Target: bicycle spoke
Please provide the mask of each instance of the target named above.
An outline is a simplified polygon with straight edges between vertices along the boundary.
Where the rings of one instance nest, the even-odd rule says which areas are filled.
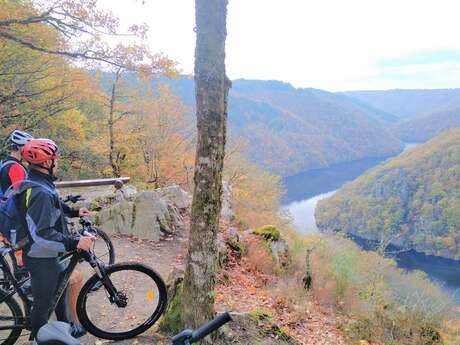
[[[0,334],[1,344],[8,339],[8,342],[15,341],[25,327],[24,321],[21,310],[19,306],[14,299],[10,297],[5,299],[0,305]]]
[[[14,317],[12,316],[0,316],[0,321],[14,321]]]
[[[155,272],[139,264],[122,264],[110,266],[107,270],[110,285],[113,285],[114,290],[102,284],[94,275],[84,288],[83,297],[78,300],[84,303],[78,307],[80,320],[87,330],[96,336],[112,340],[129,338],[141,333],[150,327],[160,316],[166,304],[166,289],[163,282]],[[107,289],[114,292],[109,294]]]
[[[29,337],[30,336],[30,332],[24,332],[26,333],[22,333],[19,337],[20,338],[27,337],[25,336]],[[8,339],[8,337],[4,338],[0,338],[0,342],[2,342]]]

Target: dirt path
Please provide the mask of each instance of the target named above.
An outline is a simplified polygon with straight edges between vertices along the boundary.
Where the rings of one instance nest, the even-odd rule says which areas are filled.
[[[111,236],[115,248],[116,256],[116,262],[139,262],[149,266],[159,273],[165,281],[173,268],[183,265],[183,260],[186,249],[186,238],[182,236],[171,238],[166,238],[159,242],[146,241],[124,236]],[[149,330],[144,334],[136,339],[114,342],[102,340],[90,335],[88,335],[80,339],[82,344],[104,344],[108,343],[119,344],[157,344],[157,341],[153,335],[153,331]],[[89,278],[92,273],[91,269],[88,264],[82,263],[79,268],[85,273],[85,281]],[[110,315],[105,316],[110,318]]]

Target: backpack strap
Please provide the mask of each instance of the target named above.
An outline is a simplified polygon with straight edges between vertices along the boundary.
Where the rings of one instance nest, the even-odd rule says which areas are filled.
[[[4,168],[5,168],[16,163],[16,164],[20,165],[24,172],[26,180],[28,176],[28,172],[26,168],[21,164],[16,161],[12,160],[7,160],[2,162],[1,161],[0,170],[0,175]],[[9,190],[9,189],[5,191],[2,190],[1,185],[0,187],[0,195],[6,195]]]
[[[28,175],[27,170],[22,164],[17,162],[18,161],[12,160],[7,160],[3,162],[2,162],[0,166],[0,172],[6,167],[15,163],[19,164],[24,171],[26,176]]]
[[[5,160],[7,161],[2,161],[0,167],[0,171],[4,169],[3,168],[16,162],[12,160]]]

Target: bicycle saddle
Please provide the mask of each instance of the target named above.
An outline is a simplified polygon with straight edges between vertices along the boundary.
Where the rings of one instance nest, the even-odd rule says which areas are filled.
[[[71,335],[71,325],[67,323],[58,321],[53,321],[41,327],[38,332],[36,339],[37,345],[80,345],[80,342]]]

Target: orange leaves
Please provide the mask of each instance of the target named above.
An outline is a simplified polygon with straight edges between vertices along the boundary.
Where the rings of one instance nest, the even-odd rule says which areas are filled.
[[[216,303],[218,311],[223,309],[241,312],[254,312],[259,313],[264,310],[273,315],[273,324],[279,326],[281,330],[294,337],[297,343],[311,345],[339,345],[344,344],[341,334],[337,330],[335,326],[337,319],[335,315],[320,309],[318,305],[310,301],[303,290],[294,298],[290,298],[297,288],[298,283],[286,284],[292,278],[288,276],[277,276],[255,268],[249,257],[244,257],[239,260],[231,254],[225,268],[225,274],[229,279],[221,279],[225,282],[216,287]],[[257,248],[257,238],[250,236],[245,241],[249,254],[251,247]],[[273,327],[261,322],[260,327],[267,327],[267,333]]]
[[[266,172],[259,168],[244,157],[244,152],[245,148],[244,143],[238,142],[227,149],[227,154],[224,165],[224,180],[228,181],[232,186],[233,190],[233,204],[237,219],[246,226],[253,228],[268,224],[273,224],[277,225],[280,223],[278,215],[282,193],[281,181],[279,177]]]

